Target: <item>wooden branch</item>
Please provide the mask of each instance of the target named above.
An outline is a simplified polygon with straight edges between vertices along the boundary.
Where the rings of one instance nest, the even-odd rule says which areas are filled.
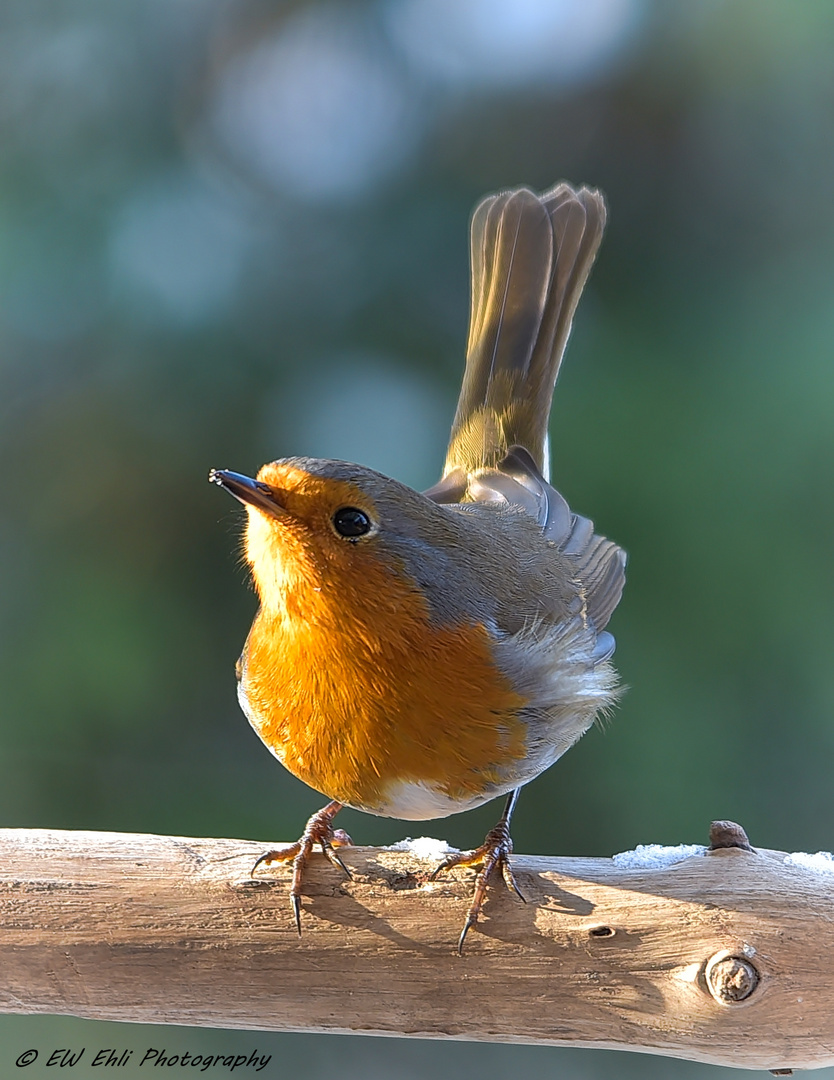
[[[482,920],[459,957],[454,948],[471,894],[472,873],[458,870],[438,884],[426,880],[433,866],[408,853],[357,847],[342,850],[354,876],[350,882],[317,855],[305,889],[303,938],[296,935],[287,898],[289,868],[275,866],[253,881],[249,871],[264,846],[256,842],[83,832],[0,830],[0,1011],[63,1014],[110,1020],[300,1031],[352,1032],[559,1044],[641,1050],[725,1065],[785,1069],[834,1065],[834,878],[785,864],[782,853],[724,848],[656,870],[622,869],[607,859],[515,857],[514,867],[527,904],[492,886]]]

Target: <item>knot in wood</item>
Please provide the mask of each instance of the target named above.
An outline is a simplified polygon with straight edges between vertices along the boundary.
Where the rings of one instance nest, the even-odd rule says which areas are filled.
[[[728,820],[720,820],[711,822],[709,834],[710,844],[710,850],[716,850],[728,848],[737,848],[751,852],[753,851],[746,833],[744,829],[736,823]]]
[[[747,958],[721,953],[709,959],[705,969],[705,981],[710,994],[720,1003],[726,1005],[737,1004],[749,998],[755,990],[759,982],[759,975],[755,967]]]

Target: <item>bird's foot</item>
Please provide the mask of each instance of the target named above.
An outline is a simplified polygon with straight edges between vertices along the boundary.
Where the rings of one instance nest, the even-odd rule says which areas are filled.
[[[341,869],[349,879],[352,874],[335,849],[352,845],[352,839],[343,829],[333,829],[333,819],[342,807],[341,803],[333,801],[309,818],[302,835],[297,842],[265,853],[258,858],[252,869],[252,874],[262,864],[293,861],[293,873],[289,896],[297,931],[301,937],[301,897],[304,873],[315,844],[319,845],[323,853],[333,865]]]
[[[453,855],[440,864],[430,876],[433,881],[442,873],[456,866],[473,867],[479,866],[473,897],[458,943],[458,953],[462,954],[464,942],[470,929],[478,920],[486,893],[487,887],[496,870],[500,869],[506,887],[526,904],[526,900],[521,892],[514,877],[510,863],[513,846],[509,831],[509,822],[501,820],[487,835],[483,844],[472,852]]]

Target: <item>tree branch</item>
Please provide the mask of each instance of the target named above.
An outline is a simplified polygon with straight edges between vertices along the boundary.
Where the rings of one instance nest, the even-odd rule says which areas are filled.
[[[562,859],[516,856],[513,863],[526,906],[498,886],[491,887],[484,916],[459,957],[454,948],[471,894],[472,872],[454,871],[440,883],[427,881],[433,866],[410,853],[367,848],[340,849],[354,880],[345,879],[321,857],[314,857],[305,888],[302,939],[296,936],[287,895],[290,868],[276,864],[254,881],[249,872],[263,848],[258,842],[66,831],[0,830],[0,1011],[24,1013],[59,1013],[108,1020],[299,1031],[352,1032],[544,1043],[639,1050],[725,1065],[782,1069],[834,1065],[834,880],[786,863],[779,852],[726,847],[656,870],[623,869],[608,859]]]

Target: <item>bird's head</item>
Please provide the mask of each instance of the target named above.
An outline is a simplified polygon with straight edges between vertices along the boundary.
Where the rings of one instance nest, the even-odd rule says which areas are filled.
[[[395,574],[411,582],[422,577],[420,565],[437,561],[428,552],[457,549],[457,523],[430,499],[402,484],[363,466],[323,459],[289,458],[263,465],[254,479],[231,471],[213,469],[209,478],[244,504],[249,515],[245,533],[245,554],[264,608],[285,608],[291,597],[322,591],[347,602],[350,595],[370,592],[382,573]]]

